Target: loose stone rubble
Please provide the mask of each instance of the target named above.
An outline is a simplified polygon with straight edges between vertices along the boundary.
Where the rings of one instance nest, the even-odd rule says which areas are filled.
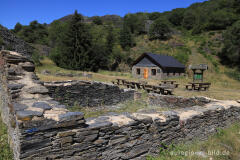
[[[69,112],[66,107],[48,96],[47,90],[37,78],[32,69],[24,67],[26,62],[30,68],[32,62],[26,59],[19,54],[6,51],[0,52],[0,107],[3,121],[8,125],[9,142],[13,150],[15,160],[29,160],[33,159],[42,160],[50,159],[67,160],[97,160],[134,159],[134,160],[145,159],[147,154],[155,155],[159,153],[159,147],[163,144],[178,143],[178,142],[191,140],[195,137],[202,139],[206,139],[209,134],[216,132],[217,128],[226,126],[240,120],[240,104],[236,101],[226,101],[210,100],[206,103],[202,104],[194,103],[185,108],[180,105],[179,109],[174,111],[137,113],[121,113],[123,114],[110,113],[94,118],[85,119],[83,113],[79,112]],[[158,100],[163,98],[155,97]]]

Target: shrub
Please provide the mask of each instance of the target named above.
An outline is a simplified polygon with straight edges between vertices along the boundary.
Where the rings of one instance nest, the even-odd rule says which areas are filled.
[[[35,65],[38,66],[42,65],[40,61],[40,60],[44,57],[40,56],[40,54],[35,50],[32,55],[32,60],[33,60]]]
[[[162,40],[166,40],[170,38],[170,33],[171,31],[169,26],[167,22],[161,18],[158,19],[151,25],[149,33],[149,39],[151,40],[155,40],[157,39]]]

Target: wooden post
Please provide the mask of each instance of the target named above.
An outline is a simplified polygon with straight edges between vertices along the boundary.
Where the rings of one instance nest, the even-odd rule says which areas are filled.
[[[195,76],[196,72],[195,74],[196,70],[194,68],[193,70],[193,82],[195,82]]]

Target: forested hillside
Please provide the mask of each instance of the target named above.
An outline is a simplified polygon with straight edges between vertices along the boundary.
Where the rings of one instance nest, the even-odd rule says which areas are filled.
[[[152,52],[171,55],[175,57],[184,64],[195,63],[199,62],[192,57],[198,57],[200,55],[209,61],[214,66],[214,70],[218,71],[219,62],[232,67],[240,67],[240,0],[211,0],[201,3],[197,3],[193,4],[187,8],[178,8],[168,12],[160,13],[159,12],[149,13],[142,12],[131,14],[126,14],[123,18],[116,15],[85,17],[75,11],[75,13],[54,21],[50,24],[40,24],[36,21],[31,22],[28,26],[24,26],[18,23],[12,31],[18,36],[34,46],[50,47],[50,57],[57,65],[64,68],[88,71],[88,70],[95,71],[99,69],[124,71],[128,70],[135,58],[144,52]]]

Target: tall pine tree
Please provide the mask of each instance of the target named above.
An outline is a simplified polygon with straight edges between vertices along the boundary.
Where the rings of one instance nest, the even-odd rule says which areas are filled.
[[[127,25],[124,24],[123,28],[120,33],[120,44],[122,48],[126,50],[132,47],[133,47],[134,44],[132,35],[130,29]]]
[[[112,54],[113,50],[113,48],[115,40],[115,36],[113,32],[113,27],[111,24],[109,27],[108,25],[107,32],[106,43],[106,47],[108,54]]]
[[[91,35],[89,34],[89,30],[87,26],[83,23],[83,17],[75,11],[74,15],[71,20],[70,22],[67,30],[58,44],[54,50],[53,59],[56,63],[58,65],[61,67],[66,68],[78,70],[88,70],[91,68],[90,57],[93,58],[95,57],[91,57],[92,48],[91,45]]]

